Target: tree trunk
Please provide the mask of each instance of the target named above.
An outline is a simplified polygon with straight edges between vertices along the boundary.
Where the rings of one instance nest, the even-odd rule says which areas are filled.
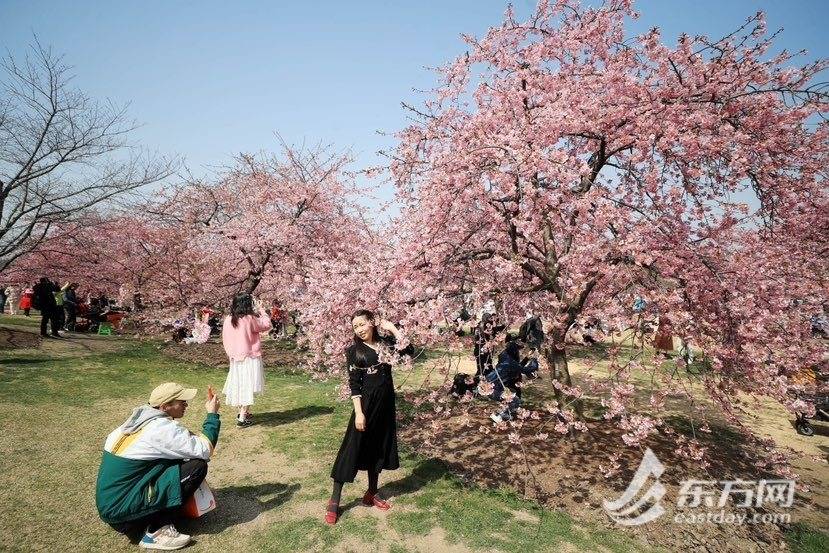
[[[243,286],[243,292],[250,294],[253,294],[257,288],[261,280],[261,276],[257,275],[258,276],[253,276],[248,278],[245,282]]]
[[[568,366],[567,353],[563,337],[559,340],[553,340],[551,344],[546,348],[544,353],[549,366],[551,374],[551,378],[563,384],[568,387],[572,387],[572,381]],[[553,390],[556,400],[559,409],[564,409],[567,404],[567,398],[564,393],[553,386]],[[576,399],[572,401],[572,406],[578,420],[584,421],[583,407],[583,403],[581,399]]]

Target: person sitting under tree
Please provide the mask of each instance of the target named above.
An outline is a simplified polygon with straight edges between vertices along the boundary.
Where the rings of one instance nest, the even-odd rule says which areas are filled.
[[[493,413],[490,417],[494,422],[499,423],[510,420],[521,402],[521,389],[520,382],[524,376],[536,379],[539,366],[537,360],[532,358],[521,359],[521,349],[527,345],[522,339],[518,339],[508,336],[508,342],[503,352],[499,355],[498,362],[494,370],[485,377],[487,382],[493,385],[493,390],[488,398],[497,401],[501,401],[505,390],[509,390],[512,395],[505,409],[497,413]]]

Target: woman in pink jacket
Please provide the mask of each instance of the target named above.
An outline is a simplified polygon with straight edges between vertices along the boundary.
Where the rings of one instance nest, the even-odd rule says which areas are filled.
[[[226,397],[226,404],[239,407],[237,426],[244,427],[252,425],[250,407],[254,401],[254,395],[262,392],[264,388],[264,374],[261,353],[260,334],[268,332],[271,328],[270,318],[258,300],[254,301],[250,294],[243,293],[235,296],[232,303],[231,314],[225,318],[222,333],[224,347],[230,362],[229,372],[223,390]]]

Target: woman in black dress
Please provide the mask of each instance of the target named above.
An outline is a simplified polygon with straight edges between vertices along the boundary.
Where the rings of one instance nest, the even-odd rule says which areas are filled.
[[[326,511],[325,522],[335,524],[338,518],[341,492],[344,482],[353,482],[358,470],[366,470],[368,474],[368,489],[362,500],[363,504],[387,511],[392,505],[377,496],[379,472],[384,469],[393,470],[399,467],[396,426],[395,395],[390,364],[382,361],[393,355],[399,332],[391,322],[382,319],[376,327],[374,314],[367,310],[359,310],[353,314],[351,320],[354,333],[354,343],[348,350],[346,355],[349,373],[349,381],[354,409],[338,454],[330,475],[334,481],[333,492]],[[411,346],[397,352],[404,355],[411,355]],[[390,336],[379,336],[378,327],[382,330]]]

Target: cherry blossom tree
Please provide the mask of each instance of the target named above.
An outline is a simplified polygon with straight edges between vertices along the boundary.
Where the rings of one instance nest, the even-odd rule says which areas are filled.
[[[159,225],[155,219],[147,216],[146,205],[132,205],[129,209],[104,215],[96,212],[87,212],[71,220],[54,224],[49,234],[32,250],[15,261],[4,273],[8,280],[16,282],[30,282],[45,276],[62,283],[72,281],[80,284],[82,292],[94,294],[105,293],[113,298],[120,290],[142,291],[149,296],[144,300],[157,309],[161,304],[187,305],[188,297],[187,290],[195,285],[186,279],[195,275],[190,267],[191,259],[197,259],[197,255],[188,249],[184,229]]]
[[[280,156],[240,156],[235,166],[208,180],[186,182],[170,190],[158,192],[153,200],[104,216],[89,213],[83,220],[56,226],[45,242],[13,266],[13,275],[27,281],[45,274],[59,280],[78,280],[83,286],[113,294],[123,286],[141,292],[146,318],[164,324],[188,315],[198,305],[228,306],[234,293],[242,291],[281,301],[284,309],[297,314],[317,364],[333,365],[324,353],[342,349],[343,337],[332,341],[347,326],[348,314],[359,306],[365,286],[357,276],[368,272],[371,263],[362,261],[389,249],[383,247],[362,206],[354,201],[360,191],[345,168],[351,159],[323,147],[300,149],[285,146]]]
[[[576,383],[571,375],[565,336],[573,324],[599,318],[617,337],[638,327],[635,299],[646,299],[650,315],[672,323],[673,332],[703,351],[711,367],[701,376],[709,393],[733,417],[738,392],[774,397],[795,410],[793,374],[819,361],[822,347],[809,339],[809,317],[827,296],[827,197],[825,183],[829,129],[822,116],[828,105],[824,86],[814,82],[827,65],[825,60],[799,66],[795,54],[775,52],[761,12],[723,39],[682,35],[674,46],[666,45],[657,28],[635,38],[625,35],[625,18],[637,16],[628,0],[612,0],[591,9],[569,0],[542,2],[526,21],[518,21],[510,9],[502,25],[489,30],[482,38],[464,37],[470,50],[441,69],[441,83],[422,107],[410,107],[416,122],[402,131],[390,165],[403,208],[396,238],[399,263],[392,276],[424,331],[460,309],[462,298],[496,299],[508,320],[519,321],[528,311],[542,318],[547,336],[542,358],[551,373],[557,404],[548,408],[561,432],[581,427],[583,395],[596,395],[606,407],[604,416],[622,424],[628,444],[637,444],[657,427],[665,390],[683,390],[685,371],[616,342],[610,349],[607,367],[588,362],[588,372]],[[647,393],[655,416],[637,415],[630,410],[636,391],[630,373],[647,370],[659,388]]]
[[[280,155],[240,156],[235,166],[224,172],[216,180],[189,182],[168,193],[145,211],[159,229],[170,229],[169,237],[184,245],[175,267],[154,280],[151,295],[161,299],[161,304],[181,310],[200,304],[227,306],[235,293],[242,291],[256,294],[268,301],[278,299],[285,311],[294,313],[303,329],[302,344],[310,346],[312,365],[333,366],[330,353],[341,351],[349,313],[359,306],[365,286],[357,276],[366,272],[369,263],[362,261],[383,248],[364,208],[354,200],[361,193],[347,169],[351,159],[326,147],[294,148],[284,145]]]
[[[657,319],[705,356],[701,382],[727,415],[737,422],[740,395],[773,397],[793,410],[809,410],[794,394],[805,389],[795,376],[821,361],[822,345],[809,338],[809,318],[827,297],[827,197],[824,174],[827,158],[826,92],[815,82],[826,66],[824,60],[798,67],[795,54],[775,53],[761,13],[751,17],[733,33],[721,39],[681,36],[673,47],[663,43],[657,28],[637,37],[625,36],[624,19],[636,16],[627,0],[610,0],[598,9],[565,0],[541,3],[525,22],[508,11],[504,23],[481,38],[466,37],[470,51],[442,68],[440,84],[423,106],[409,107],[417,122],[402,131],[390,167],[402,211],[390,224],[378,225],[354,199],[361,193],[347,169],[349,159],[324,148],[301,150],[285,147],[279,156],[240,156],[235,165],[214,178],[188,182],[127,213],[56,230],[51,241],[15,265],[24,272],[57,270],[56,259],[93,282],[128,282],[141,290],[152,316],[166,320],[201,303],[226,306],[234,293],[242,290],[281,300],[284,309],[297,313],[313,368],[337,372],[350,338],[348,315],[358,307],[372,308],[401,323],[409,337],[424,345],[460,345],[449,328],[462,307],[494,300],[506,322],[520,322],[528,312],[542,318],[547,338],[541,355],[557,401],[544,407],[556,432],[585,429],[584,399],[603,404],[603,417],[619,422],[626,444],[636,445],[657,429],[668,390],[694,396],[685,359],[669,360],[636,342],[643,318]],[[608,360],[585,362],[586,369],[574,379],[566,337],[574,325],[597,319],[609,330]],[[680,444],[688,455],[699,459],[702,451],[694,440]],[[635,375],[649,374],[653,387],[638,390]],[[520,430],[523,419],[540,416],[524,410],[513,427]],[[647,414],[635,408],[642,395],[649,405]],[[633,307],[638,298],[647,301],[644,313]]]

